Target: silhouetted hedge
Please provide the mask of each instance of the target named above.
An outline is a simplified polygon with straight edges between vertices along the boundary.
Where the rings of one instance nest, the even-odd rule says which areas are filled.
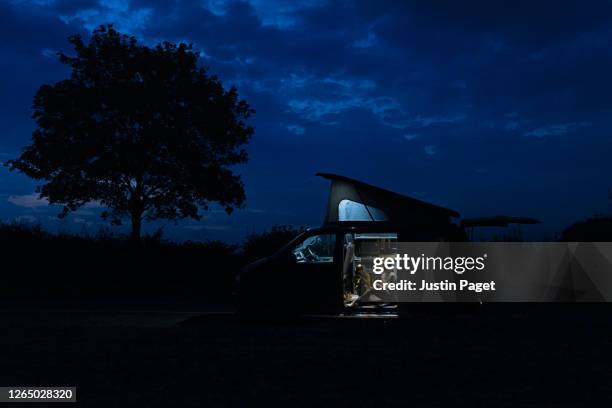
[[[246,264],[276,251],[302,230],[286,226],[273,227],[270,231],[249,235],[243,245],[233,245],[218,241],[176,243],[163,239],[161,233],[145,236],[140,244],[135,244],[125,236],[113,234],[103,229],[94,235],[50,234],[37,225],[0,223],[0,243],[2,250],[2,284],[0,288],[0,299],[63,299],[86,300],[107,299],[134,300],[144,299],[198,301],[230,301],[236,273]]]
[[[87,237],[63,234],[55,235],[47,233],[38,227],[15,224],[0,225],[0,243],[3,255],[3,283],[0,287],[0,294],[3,298],[100,299],[120,298],[125,299],[153,298],[158,299],[226,299],[230,295],[234,276],[242,263],[236,247],[219,241],[174,243],[150,236],[145,237],[140,244],[135,244],[125,237],[102,233],[92,237]]]
[[[563,231],[559,240],[566,242],[612,242],[612,216],[596,216],[575,223]]]
[[[286,225],[280,225],[278,226],[273,226],[269,231],[265,230],[261,233],[253,233],[248,235],[245,241],[242,245],[242,253],[246,261],[251,262],[264,257],[271,255],[284,246],[306,229],[302,227],[296,228]]]

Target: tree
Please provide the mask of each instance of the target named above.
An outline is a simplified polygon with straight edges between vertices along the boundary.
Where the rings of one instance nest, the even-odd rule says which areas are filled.
[[[244,146],[251,138],[254,129],[245,122],[254,111],[245,100],[239,100],[236,88],[225,90],[217,77],[209,75],[208,70],[198,65],[198,54],[190,45],[165,42],[149,47],[139,44],[135,37],[121,34],[110,25],[97,27],[87,45],[78,34],[68,39],[75,49],[75,56],[58,53],[59,61],[72,69],[70,78],[48,85],[41,86],[34,97],[33,114],[37,126],[32,135],[32,142],[17,159],[9,161],[6,165],[44,183],[36,191],[50,203],[63,205],[62,217],[89,202],[98,202],[109,209],[101,215],[117,226],[126,218],[130,218],[133,239],[140,239],[142,222],[157,219],[177,220],[188,217],[201,219],[200,211],[209,209],[210,203],[217,202],[229,213],[244,206],[245,194],[242,179],[231,170],[234,165],[245,163],[248,158]]]

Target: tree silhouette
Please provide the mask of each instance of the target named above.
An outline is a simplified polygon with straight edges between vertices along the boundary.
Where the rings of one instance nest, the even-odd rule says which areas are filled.
[[[230,167],[248,160],[244,146],[250,139],[254,129],[244,122],[254,112],[245,100],[239,100],[236,88],[225,90],[219,80],[198,64],[198,55],[190,45],[164,42],[153,47],[141,46],[134,37],[121,34],[109,25],[97,27],[87,45],[78,34],[68,39],[75,49],[75,56],[58,53],[60,61],[72,69],[71,77],[53,84],[41,86],[34,97],[33,116],[38,126],[32,135],[32,142],[18,158],[6,164],[12,170],[18,170],[35,179],[45,181],[36,191],[51,202],[64,205],[61,217],[89,202],[96,201],[109,209],[101,214],[117,226],[126,218],[130,218],[133,239],[140,239],[142,222],[157,219],[201,218],[200,210],[207,210],[211,202],[218,202],[228,214],[244,205],[245,195],[242,180]]]

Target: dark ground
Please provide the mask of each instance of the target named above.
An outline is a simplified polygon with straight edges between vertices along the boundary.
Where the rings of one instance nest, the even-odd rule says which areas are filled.
[[[289,324],[276,323],[256,324],[242,322],[227,309],[216,307],[158,305],[149,308],[126,305],[105,306],[45,306],[46,312],[27,305],[4,306],[0,312],[0,385],[77,386],[78,403],[69,406],[139,406],[195,407],[252,406],[260,402],[272,405],[313,407],[318,406],[384,407],[389,406],[606,406],[612,401],[612,308],[607,305],[508,305],[486,305],[478,311],[465,314],[419,314],[403,320],[321,318],[311,317]]]

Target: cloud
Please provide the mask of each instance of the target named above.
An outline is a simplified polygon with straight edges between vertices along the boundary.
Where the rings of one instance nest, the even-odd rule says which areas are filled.
[[[432,145],[425,145],[423,149],[427,156],[432,156],[436,154],[437,153],[437,149],[436,146]]]
[[[41,53],[42,55],[47,58],[53,58],[53,59],[57,58],[57,55],[58,51],[51,50],[51,49],[46,48],[41,51]]]
[[[289,107],[296,113],[311,121],[320,121],[324,123],[330,123],[325,120],[325,116],[338,114],[351,109],[366,109],[376,116],[382,124],[395,128],[402,129],[413,127],[428,127],[436,124],[455,123],[464,120],[466,116],[462,114],[455,114],[446,116],[440,115],[434,116],[412,115],[404,110],[397,99],[383,96],[370,98],[346,95],[346,97],[331,100],[309,99],[300,100],[294,99],[288,101]]]
[[[81,208],[89,208],[93,209],[100,208],[106,208],[106,206],[98,201],[92,201],[87,203]]]
[[[139,32],[145,25],[147,18],[152,12],[151,8],[141,8],[131,7],[128,2],[121,0],[101,0],[96,2],[91,2],[87,1],[79,6],[65,7],[61,10],[56,8],[62,21],[69,23],[77,22],[87,29],[91,30],[103,24],[112,23],[119,29],[135,33]]]
[[[249,208],[240,211],[242,211],[247,213],[256,214],[264,214],[268,212],[264,209],[256,208]]]
[[[93,222],[82,217],[72,217],[72,222],[76,224],[80,224],[90,226],[94,224]]]
[[[15,217],[14,217],[13,221],[18,223],[35,224],[39,222],[38,218],[34,216],[30,215],[20,215]]]
[[[305,128],[301,126],[293,124],[291,125],[287,125],[286,127],[289,132],[296,135],[303,135],[305,131]]]
[[[426,128],[433,125],[458,123],[467,117],[463,114],[457,114],[445,116],[440,115],[436,116],[424,116],[420,115],[412,116],[400,110],[398,115],[386,115],[385,113],[381,114],[384,123],[390,126],[401,129],[416,127]]]
[[[524,135],[530,137],[534,137],[541,138],[547,136],[553,136],[562,135],[576,130],[581,128],[590,126],[592,124],[588,122],[574,122],[570,123],[553,124],[544,126],[533,129],[525,133]]]
[[[21,207],[32,208],[45,207],[49,205],[48,199],[44,198],[40,198],[38,193],[33,193],[26,195],[10,195],[7,199],[7,201],[13,204]]]
[[[357,40],[353,42],[353,47],[358,48],[366,48],[371,47],[377,44],[377,39],[376,34],[372,32],[368,32],[367,36],[364,38]]]
[[[30,208],[34,208],[45,207],[49,205],[49,202],[47,198],[40,198],[39,193],[30,193],[32,194],[20,195],[11,195],[7,198],[7,202],[11,203],[20,207]],[[85,208],[91,209],[106,208],[103,204],[97,201],[93,201],[87,203],[80,208]],[[79,209],[79,213],[84,215],[88,213]]]
[[[300,20],[300,11],[311,8],[323,5],[328,2],[325,0],[296,0],[289,2],[282,0],[251,0],[250,3],[264,26],[276,26],[282,29],[287,29],[295,26]]]

